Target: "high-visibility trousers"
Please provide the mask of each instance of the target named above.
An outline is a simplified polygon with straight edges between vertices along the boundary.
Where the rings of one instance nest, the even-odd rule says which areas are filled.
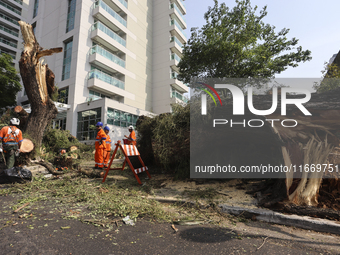
[[[111,151],[105,151],[104,154],[104,166],[105,168],[108,167],[108,163],[110,159],[110,155]]]
[[[95,167],[103,168],[104,166],[104,149],[102,148],[97,148],[95,154]]]

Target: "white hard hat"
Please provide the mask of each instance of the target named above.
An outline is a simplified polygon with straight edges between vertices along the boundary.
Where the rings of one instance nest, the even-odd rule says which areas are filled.
[[[129,129],[133,129],[135,128],[131,125],[127,128]]]
[[[14,125],[19,125],[20,124],[20,120],[16,118],[12,118],[10,121],[11,124]]]

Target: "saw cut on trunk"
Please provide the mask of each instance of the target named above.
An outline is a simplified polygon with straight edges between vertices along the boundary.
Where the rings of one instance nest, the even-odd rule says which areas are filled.
[[[21,141],[20,151],[23,153],[27,153],[31,152],[34,148],[34,144],[33,143],[30,139],[24,138],[22,142]]]

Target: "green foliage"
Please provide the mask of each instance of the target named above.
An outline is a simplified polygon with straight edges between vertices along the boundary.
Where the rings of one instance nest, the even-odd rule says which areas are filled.
[[[43,144],[46,148],[47,152],[48,151],[58,152],[60,148],[67,148],[73,145],[69,138],[71,136],[68,130],[66,132],[65,130],[53,129],[49,127],[45,132],[44,135],[43,140]]]
[[[114,184],[102,184],[100,179],[90,183],[87,178],[82,178],[76,174],[72,175],[63,175],[62,179],[47,181],[44,179],[36,179],[32,182],[28,182],[20,185],[13,184],[9,189],[0,189],[0,200],[2,195],[17,193],[19,192],[25,194],[17,203],[21,205],[27,202],[46,201],[56,201],[55,206],[64,206],[68,208],[77,206],[79,214],[67,213],[71,210],[62,210],[67,212],[63,216],[67,218],[79,219],[90,218],[99,220],[108,219],[102,216],[110,214],[113,217],[124,217],[128,215],[133,219],[140,217],[145,217],[170,222],[174,215],[164,210],[161,204],[154,200],[145,199],[146,193],[142,191],[142,187],[135,184],[135,180],[132,185],[126,182],[120,187]],[[41,192],[43,189],[49,192]]]
[[[11,109],[6,109],[6,110],[3,114],[0,119],[0,129],[5,126],[8,126],[10,122],[10,119],[13,117],[14,113]]]
[[[58,100],[59,94],[57,85],[56,87],[55,85],[54,90],[51,95],[51,100],[55,102],[59,101]]]
[[[16,70],[12,65],[12,57],[7,54],[2,53],[4,54],[0,54],[0,108],[6,107],[9,106],[14,106],[16,103],[16,97],[17,93],[21,90],[20,79],[19,75],[18,75]]]
[[[189,168],[190,150],[190,106],[173,105],[173,114],[167,113],[159,115],[153,118],[145,117],[140,118],[137,123],[138,141],[139,150],[144,161],[150,164],[154,163],[157,166],[161,167],[163,171],[175,174],[176,177],[181,178],[187,178],[190,174]]]
[[[322,93],[328,91],[333,90],[339,87],[340,87],[340,67],[334,63],[329,65],[330,64],[325,63],[325,67],[323,71],[322,70],[323,75],[323,79],[321,82],[315,83],[313,87],[318,93]]]
[[[69,130],[66,130],[52,129],[51,126],[48,126],[44,133],[43,139],[42,142],[43,151],[48,152],[52,154],[49,156],[54,156],[58,153],[60,149],[67,149],[72,146],[77,146],[79,150],[77,151],[73,151],[79,154],[79,152],[86,153],[90,153],[91,155],[90,156],[92,160],[93,156],[92,154],[93,148],[93,146],[86,145],[82,143],[79,142],[75,137],[71,135]]]
[[[311,60],[311,52],[308,50],[303,51],[301,46],[297,46],[298,42],[297,38],[287,39],[289,29],[283,28],[280,32],[275,32],[275,27],[265,23],[261,20],[267,15],[266,6],[257,14],[257,6],[252,7],[249,0],[236,0],[236,5],[233,9],[229,9],[224,2],[219,6],[218,1],[214,0],[215,5],[209,8],[204,16],[206,23],[201,29],[193,28],[191,36],[183,50],[183,57],[178,65],[180,72],[179,79],[188,84],[191,78],[271,78],[285,70],[290,66],[297,67],[299,62],[303,62]]]

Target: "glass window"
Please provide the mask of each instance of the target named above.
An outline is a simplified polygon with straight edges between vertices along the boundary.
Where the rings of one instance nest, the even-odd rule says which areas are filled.
[[[71,40],[64,44],[64,58],[63,65],[62,80],[68,79],[70,76],[71,63],[72,53],[72,49],[73,41]]]
[[[130,114],[126,113],[126,119],[128,123],[132,123],[132,114]]]
[[[59,119],[54,119],[53,121],[53,125],[52,123],[53,129],[67,130],[66,129],[66,116],[65,118]]]
[[[37,16],[38,10],[39,0],[35,0],[33,12],[33,18]]]
[[[58,99],[57,101],[61,103],[68,104],[68,95],[69,89],[68,87],[66,88],[60,89],[58,92]]]
[[[77,0],[69,0],[68,3],[68,9],[67,22],[66,33],[70,31],[74,28],[75,17],[76,1]]]
[[[116,110],[117,109],[108,108],[107,113],[107,124],[123,127],[127,127],[131,125],[135,126],[139,116],[137,115],[136,115],[122,111]]]
[[[93,109],[81,112],[78,112],[77,133],[77,139],[81,141],[86,140],[94,140],[96,136],[97,132],[95,126],[97,122],[101,121],[101,108],[95,108],[97,109]]]
[[[135,125],[138,119],[138,116],[137,115],[133,115],[132,118],[133,120],[132,121],[133,125]]]
[[[36,33],[36,22],[32,24],[33,32],[35,35]]]

